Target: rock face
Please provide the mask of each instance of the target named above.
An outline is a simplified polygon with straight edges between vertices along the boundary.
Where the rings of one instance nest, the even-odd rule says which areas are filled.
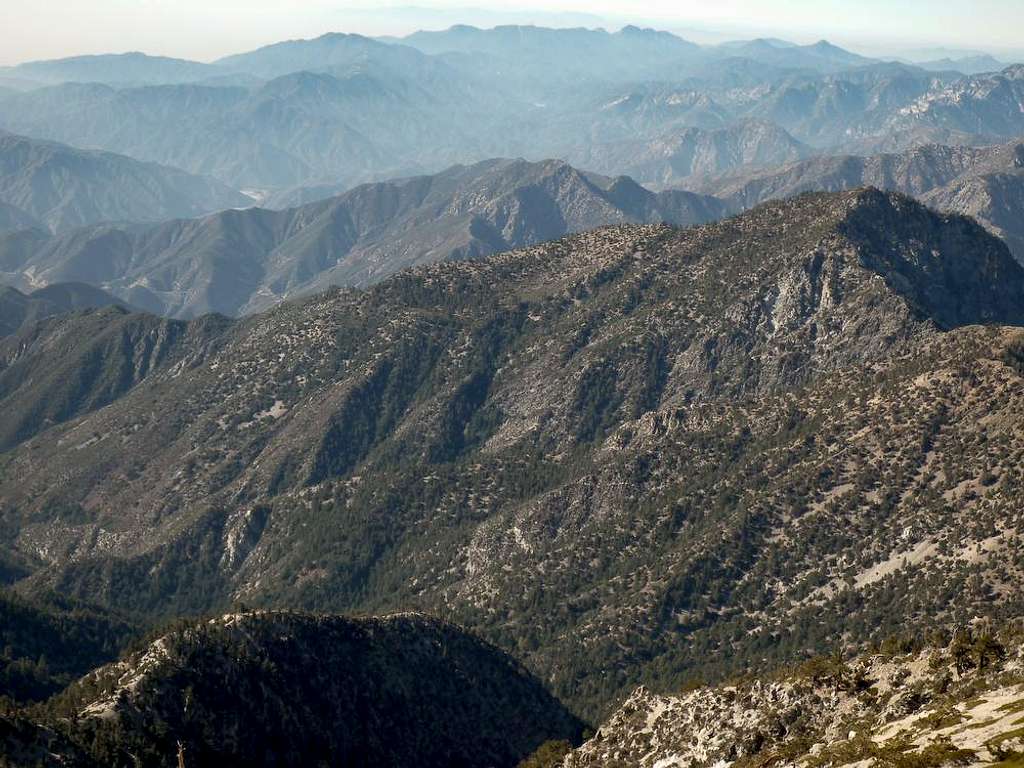
[[[683,226],[719,218],[726,209],[716,200],[686,192],[652,193],[626,178],[610,179],[588,174],[556,161],[540,163],[496,160],[439,174],[359,187],[338,197],[282,211],[263,210],[227,211],[204,218],[151,225],[105,225],[78,230],[43,243],[12,237],[2,246],[13,274],[34,284],[78,280],[101,285],[126,301],[161,314],[189,317],[213,311],[232,315],[266,308],[289,296],[301,295],[333,285],[366,286],[406,267],[443,260],[474,258],[609,224],[665,221]]]
[[[238,599],[256,605],[381,612],[414,607],[449,615],[519,657],[578,712],[595,719],[640,683],[665,684],[688,674],[712,678],[799,656],[842,635],[856,645],[924,616],[945,621],[1016,611],[1021,606],[1024,368],[1024,273],[1003,244],[970,219],[935,213],[900,195],[858,190],[771,203],[724,222],[678,230],[662,224],[609,227],[485,259],[437,263],[402,272],[365,291],[336,290],[240,321],[181,324],[164,365],[133,366],[114,399],[86,399],[24,433],[0,459],[0,513],[9,533],[0,546],[30,564],[16,587],[27,594],[49,588],[145,615],[220,610]],[[5,347],[10,382],[25,382],[55,367],[76,324],[73,316],[39,326],[33,336]],[[152,325],[152,318],[106,311],[82,316],[90,337],[102,338],[102,323]],[[12,389],[0,412],[38,412],[28,385]],[[114,361],[144,359],[147,334],[137,334]]]
[[[684,768],[695,764],[746,765],[768,761],[783,766],[804,766],[905,763],[975,765],[1003,765],[1024,747],[1019,717],[1024,703],[1024,651],[1019,630],[998,639],[978,629],[966,644],[963,634],[949,646],[921,652],[878,653],[848,662],[835,658],[818,658],[791,672],[681,694],[657,695],[642,687],[633,693],[588,742],[565,759],[566,768],[630,765],[639,768]]]
[[[100,668],[70,688],[50,707],[54,717],[72,716],[72,725],[62,730],[90,760],[87,765],[176,767],[179,748],[190,766],[210,766],[224,763],[253,766],[346,765],[358,766],[413,765],[428,767],[514,766],[546,739],[578,740],[583,726],[519,665],[493,647],[439,621],[412,614],[360,619],[287,613],[234,614],[174,630],[116,664]]]
[[[63,232],[78,227],[103,221],[154,221],[195,216],[228,208],[250,206],[253,200],[219,182],[153,163],[145,163],[108,152],[80,150],[66,145],[18,136],[0,131],[0,202],[22,212],[23,216],[6,218],[0,210],[0,229],[14,230],[36,222],[54,232]]]

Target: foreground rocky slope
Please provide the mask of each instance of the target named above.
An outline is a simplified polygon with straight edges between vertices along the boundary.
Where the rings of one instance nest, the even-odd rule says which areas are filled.
[[[1024,756],[1024,637],[1019,628],[998,634],[984,625],[958,632],[949,644],[922,651],[892,643],[883,651],[846,662],[839,656],[815,659],[798,669],[679,694],[659,695],[640,687],[588,742],[565,759],[566,768],[589,766],[635,766],[639,768],[683,768],[694,765],[749,766],[777,765],[814,767],[851,765],[932,767],[997,765],[1006,768],[1019,766]]]
[[[47,764],[122,766],[177,766],[179,752],[190,766],[226,764],[254,766],[343,765],[361,766],[414,765],[429,767],[514,766],[546,739],[579,739],[581,725],[524,669],[496,649],[442,622],[413,614],[360,619],[287,613],[244,613],[183,625],[116,663],[92,672],[47,706],[28,711],[0,732],[0,752],[32,753],[31,746],[55,740],[59,757],[50,754]]]
[[[685,192],[650,193],[627,178],[610,179],[581,172],[561,162],[528,163],[524,161],[494,160],[467,167],[455,167],[441,174],[359,187],[339,196],[282,211],[263,210],[227,211],[209,217],[150,225],[105,225],[80,230],[41,242],[18,235],[0,240],[0,250],[12,281],[34,285],[77,279],[102,286],[134,305],[162,314],[189,317],[212,311],[233,315],[264,309],[286,298],[337,285],[367,286],[409,266],[447,259],[473,258],[609,224],[665,221],[684,226],[721,217],[725,207],[716,200]]]
[[[386,611],[414,607],[446,612],[520,657],[578,711],[595,719],[640,682],[663,683],[689,675],[713,677],[789,659],[830,644],[839,632],[854,644],[891,632],[915,616],[952,621],[1020,610],[1021,532],[1024,272],[1002,244],[969,219],[932,213],[906,197],[862,190],[772,203],[725,222],[682,230],[657,225],[608,228],[488,259],[437,264],[403,272],[367,291],[334,291],[221,327],[179,365],[155,366],[99,411],[86,400],[74,415],[0,456],[0,512],[9,532],[4,547],[30,571],[16,586],[25,593],[52,588],[148,616],[216,609],[234,601],[314,609]],[[45,365],[49,335],[43,328],[10,358]]]

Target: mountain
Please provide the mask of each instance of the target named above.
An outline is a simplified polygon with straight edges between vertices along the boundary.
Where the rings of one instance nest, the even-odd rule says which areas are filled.
[[[824,40],[810,45],[795,45],[769,39],[757,39],[752,41],[731,43],[725,47],[729,56],[746,58],[766,64],[793,69],[809,69],[822,72],[833,72],[876,63],[876,60],[861,56],[845,50]]]
[[[600,728],[595,736],[565,760],[567,768],[628,765],[642,767],[680,768],[694,762],[760,764],[764,761],[790,766],[847,765],[870,761],[874,765],[994,765],[1010,767],[1021,764],[1022,733],[1020,713],[1024,706],[1024,643],[1019,629],[998,633],[986,625],[960,629],[950,641],[929,649],[892,643],[885,650],[862,658],[819,657],[790,672],[662,696],[641,688]]]
[[[921,124],[972,133],[988,133],[1006,137],[1024,135],[1024,112],[1020,109],[1024,99],[1024,64],[1015,64],[999,72],[964,77],[944,87],[931,89],[898,111],[892,122],[894,128],[903,128],[909,125]]]
[[[234,188],[260,190],[339,180],[350,184],[413,172],[428,150],[436,157],[434,171],[470,156],[495,156],[485,149],[495,128],[507,116],[521,111],[520,103],[491,84],[483,84],[428,59],[418,68],[369,64],[335,72],[295,72],[252,86],[195,84],[118,88],[105,85],[68,83],[5,97],[0,110],[0,127],[19,134],[122,153],[141,160],[161,163],[212,176]]]
[[[732,208],[750,207],[768,199],[788,197],[808,191],[835,191],[870,185],[915,196],[934,207],[973,216],[1008,243],[1019,260],[1024,261],[1024,153],[1024,142],[1015,142],[987,147],[925,145],[903,153],[868,156],[822,156],[778,168],[725,174],[715,179],[692,180],[691,188],[717,196]]]
[[[101,290],[81,283],[62,284],[58,283],[37,290],[27,295],[13,288],[0,286],[0,338],[10,335],[29,325],[48,317],[90,308],[97,308],[113,305],[124,305],[124,303]]]
[[[341,72],[383,68],[406,77],[415,76],[422,70],[433,68],[440,70],[445,68],[441,62],[428,57],[411,47],[400,45],[390,45],[356,34],[329,33],[311,40],[294,40],[272,44],[249,52],[228,56],[217,61],[215,65],[228,72],[241,72],[268,80],[300,72],[318,73],[325,72]]]
[[[7,221],[7,229],[24,228],[36,221],[57,232],[103,221],[152,220],[194,216],[222,209],[252,205],[252,199],[209,178],[192,175],[169,167],[140,162],[124,156],[106,152],[80,150],[69,146],[0,132],[0,201],[26,214]]]
[[[0,202],[0,232],[15,231],[27,229],[39,226],[39,224],[31,215],[17,207],[4,202]]]
[[[12,67],[0,68],[0,76],[34,81],[42,85],[70,82],[85,83],[101,83],[123,85],[160,85],[176,83],[194,82],[224,74],[218,67],[193,61],[148,55],[140,52],[79,56],[59,59],[28,62]]]
[[[538,92],[549,91],[552,86],[565,87],[578,79],[620,82],[662,78],[668,71],[709,58],[697,45],[668,32],[627,26],[616,32],[599,29],[571,28],[556,29],[527,25],[506,25],[483,29],[467,25],[457,25],[443,31],[418,31],[397,41],[431,55],[441,56],[458,65],[479,68],[490,75],[510,80]]]
[[[728,171],[780,165],[805,158],[812,153],[811,149],[791,137],[787,132],[772,124],[753,120],[746,120],[718,129],[686,128],[651,141],[629,141],[608,145],[596,146],[583,156],[572,159],[580,165],[601,173],[619,172],[636,179],[639,183],[658,188],[685,187],[690,176],[718,175]]]
[[[916,66],[929,70],[942,71],[956,71],[968,75],[996,72],[1005,69],[1007,65],[991,56],[983,54],[954,58],[945,58],[921,62],[917,62]]]
[[[684,192],[652,193],[626,178],[610,179],[583,173],[561,162],[528,163],[521,160],[493,160],[467,167],[459,166],[437,175],[362,186],[335,198],[282,211],[261,210],[227,211],[204,218],[151,225],[105,225],[77,230],[40,244],[33,241],[7,247],[12,272],[38,283],[81,281],[93,283],[138,306],[167,315],[188,317],[212,311],[233,315],[271,306],[289,295],[298,295],[333,285],[369,285],[407,266],[441,260],[473,258],[608,224],[666,221],[679,224],[699,223],[721,216],[724,209],[717,201]]]
[[[97,670],[64,693],[50,708],[54,718],[71,716],[72,724],[61,729],[72,744],[92,759],[78,764],[100,766],[146,766],[211,765],[225,761],[246,766],[315,765],[461,767],[478,766],[513,767],[546,739],[577,739],[583,726],[519,665],[493,647],[443,622],[413,614],[358,619],[277,612],[232,614],[174,629],[116,663]]]
[[[115,329],[157,321],[111,309],[51,320],[4,347],[7,384],[0,413],[30,413],[58,399],[30,383],[44,372],[63,382],[57,364],[110,323],[123,341],[88,352],[89,370],[126,370],[135,376],[111,398],[78,399],[63,423],[28,425],[0,459],[3,551],[32,565],[14,587],[24,596],[50,590],[147,617],[215,611],[234,604],[380,613],[413,608],[442,613],[516,655],[577,713],[602,718],[640,683],[663,690],[692,676],[712,680],[802,657],[809,650],[879,640],[912,622],[962,623],[976,616],[1021,615],[1021,412],[1024,405],[1024,272],[1001,242],[967,217],[935,213],[904,196],[860,190],[769,203],[727,221],[679,230],[661,224],[608,227],[489,258],[436,263],[404,271],[367,290],[335,290],[236,322],[171,324],[192,334],[163,365],[135,366],[151,337]]]

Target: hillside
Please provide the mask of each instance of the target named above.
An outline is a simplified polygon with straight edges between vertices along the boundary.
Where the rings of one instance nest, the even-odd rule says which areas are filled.
[[[862,658],[820,657],[795,670],[684,693],[661,695],[639,688],[590,740],[565,760],[566,768],[630,765],[639,768],[682,768],[697,762],[706,764],[802,766],[808,768],[867,764],[877,766],[1020,766],[1024,750],[1021,713],[1024,709],[1024,647],[1019,629],[998,634],[984,625],[960,630],[938,647],[923,650],[912,640],[903,648],[898,642]]]
[[[853,645],[892,632],[915,616],[950,621],[1020,609],[1021,362],[1024,324],[1024,272],[1001,243],[968,219],[936,214],[901,196],[861,190],[771,203],[724,222],[680,230],[661,225],[611,227],[487,259],[439,263],[402,272],[368,290],[337,290],[210,330],[213,342],[181,346],[181,365],[151,366],[108,407],[74,415],[0,456],[0,489],[10,557],[39,553],[40,560],[16,588],[25,594],[51,589],[148,615],[214,610],[232,603],[377,612],[413,608],[444,612],[518,656],[577,711],[596,718],[636,685],[757,668],[827,646],[841,630]],[[24,365],[47,369],[49,339],[75,328],[71,318],[38,332]],[[34,409],[30,388],[21,388],[19,413]],[[84,316],[97,323],[131,318],[110,312]]]
[[[637,222],[699,223],[722,216],[723,206],[718,201],[685,192],[650,193],[627,178],[610,179],[582,172],[560,162],[528,163],[521,160],[493,160],[467,167],[458,166],[440,174],[362,186],[336,197],[279,212],[260,209],[224,212],[199,219],[166,222],[154,225],[105,225],[77,230],[44,243],[0,237],[0,252],[7,251],[13,278],[36,285],[77,280],[95,284],[135,305],[160,314],[189,317],[212,311],[232,315],[268,308],[286,297],[303,295],[333,285],[366,286],[409,266],[443,260],[474,258],[604,225]]]
[[[332,764],[358,766],[407,765],[452,768],[484,765],[511,768],[547,739],[578,739],[582,726],[525,670],[501,652],[450,625],[415,614],[356,619],[288,613],[230,614],[204,623],[188,623],[159,637],[152,644],[88,675],[35,716],[43,723],[51,721],[76,750],[91,757],[77,765],[177,767],[180,747],[188,765],[207,766],[223,763],[257,766]]]
[[[0,131],[0,203],[17,208],[31,220],[14,219],[5,225],[0,211],[0,230],[22,228],[37,221],[56,233],[103,221],[153,221],[179,217],[188,217],[223,209],[252,205],[252,199],[212,179],[106,152],[80,150],[66,145],[18,136]]]

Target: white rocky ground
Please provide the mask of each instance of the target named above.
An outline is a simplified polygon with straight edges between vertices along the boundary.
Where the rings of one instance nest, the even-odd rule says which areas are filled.
[[[1020,634],[1004,646],[1004,659],[987,663],[987,670],[957,668],[955,647],[906,655],[873,654],[846,664],[833,660],[816,660],[788,675],[705,688],[677,695],[658,695],[639,688],[590,740],[566,758],[565,768],[588,766],[638,766],[644,768],[672,768],[787,765],[820,768],[827,766],[895,766],[899,768],[936,768],[942,765],[994,765],[1017,768],[1024,753],[1024,648]]]

